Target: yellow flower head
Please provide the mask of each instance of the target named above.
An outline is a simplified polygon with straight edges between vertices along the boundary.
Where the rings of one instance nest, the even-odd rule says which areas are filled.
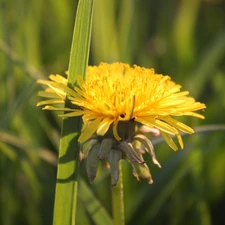
[[[160,74],[155,74],[154,69],[148,69],[137,66],[130,67],[128,64],[118,63],[108,64],[102,63],[98,66],[89,66],[87,70],[87,77],[85,81],[78,77],[78,87],[71,89],[67,87],[67,79],[59,75],[50,75],[50,81],[39,80],[38,82],[50,86],[44,92],[40,92],[39,95],[52,99],[45,101],[39,102],[38,105],[42,105],[60,103],[64,103],[67,93],[69,100],[79,109],[57,108],[46,106],[42,109],[71,111],[63,115],[64,117],[79,116],[83,115],[84,126],[78,142],[83,142],[90,138],[92,134],[96,133],[101,136],[105,135],[112,124],[114,137],[118,140],[121,139],[117,129],[119,121],[128,121],[132,120],[151,128],[157,128],[171,148],[178,149],[169,135],[176,135],[182,149],[183,145],[179,132],[180,131],[187,133],[194,133],[193,129],[173,118],[185,115],[197,117],[202,119],[205,117],[194,112],[206,108],[205,104],[199,102],[195,102],[195,99],[188,96],[189,91],[180,91],[181,86],[173,82],[169,76],[164,76]]]
[[[41,80],[37,81],[48,86],[47,90],[39,92],[40,96],[48,98],[48,100],[39,102],[38,105],[46,105],[43,109],[64,111],[63,117],[82,116],[84,124],[78,141],[84,143],[91,140],[92,152],[97,151],[99,159],[108,158],[109,163],[116,158],[120,159],[124,154],[133,167],[135,176],[146,178],[152,183],[151,175],[140,153],[142,147],[151,154],[154,163],[160,166],[154,155],[153,147],[146,134],[152,134],[160,132],[164,139],[172,149],[177,150],[177,147],[170,135],[176,136],[181,148],[183,148],[183,144],[180,132],[194,133],[193,129],[175,119],[176,118],[185,115],[203,119],[205,117],[195,112],[206,108],[205,104],[198,102],[193,98],[188,96],[189,91],[180,91],[181,86],[173,82],[170,77],[155,73],[154,69],[147,69],[135,65],[131,68],[128,64],[118,63],[109,64],[102,63],[98,66],[89,66],[87,70],[87,76],[85,81],[78,75],[77,82],[78,85],[72,89],[67,86],[67,79],[59,75],[50,75],[50,81]],[[52,104],[65,103],[66,96],[76,107],[74,108],[53,107]],[[89,177],[92,182],[96,173],[89,170]],[[100,141],[93,140],[92,136],[96,136],[103,137]],[[114,179],[114,184],[116,184],[118,176]],[[137,124],[139,129],[135,128]],[[111,151],[112,149],[117,151]]]

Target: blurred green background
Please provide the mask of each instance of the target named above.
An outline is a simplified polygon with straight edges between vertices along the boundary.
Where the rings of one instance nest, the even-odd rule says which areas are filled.
[[[225,134],[224,130],[225,114],[225,0],[96,0],[95,7],[90,58],[89,64],[94,65],[102,61],[107,62],[119,61],[142,66],[155,68],[156,72],[170,75],[175,82],[182,84],[184,90],[189,90],[191,95],[208,106],[203,115],[207,118],[202,121],[191,118],[181,119],[198,130],[195,135],[184,137],[185,149],[175,153],[163,142],[155,143],[156,155],[162,166],[162,170],[153,165],[149,156],[144,156],[153,174],[154,183],[150,185],[145,181],[137,182],[127,162],[123,163],[125,192],[125,208],[126,224],[184,225],[188,224],[199,225],[225,225]],[[0,0],[0,205],[0,225],[48,225],[52,223],[57,158],[59,143],[61,121],[55,113],[43,111],[35,106],[38,101],[37,91],[42,88],[35,83],[37,78],[47,78],[50,73],[63,73],[67,70],[77,1],[67,0]],[[95,183],[88,186],[105,209],[111,214],[111,189],[109,172],[101,165]],[[77,224],[94,224],[89,210],[82,196],[78,193],[78,215]],[[86,182],[85,161],[81,166],[81,176]]]

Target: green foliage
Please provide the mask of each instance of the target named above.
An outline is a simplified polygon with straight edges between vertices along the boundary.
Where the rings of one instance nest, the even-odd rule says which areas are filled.
[[[154,183],[150,185],[145,181],[137,182],[130,167],[126,162],[122,163],[124,184],[125,214],[126,224],[184,225],[189,224],[224,224],[225,186],[224,170],[225,170],[224,140],[225,80],[225,35],[224,31],[225,19],[225,1],[208,0],[172,1],[161,0],[141,1],[116,0],[112,1],[96,0],[93,18],[93,28],[89,64],[97,64],[102,61],[110,62],[121,61],[142,66],[155,68],[157,73],[169,74],[173,80],[183,85],[183,90],[189,90],[190,94],[207,105],[204,115],[206,119],[202,121],[195,119],[181,118],[197,129],[194,135],[184,137],[185,149],[175,153],[163,142],[156,140],[154,144],[157,157],[163,169],[156,168],[146,154],[146,160],[153,176]],[[56,177],[56,171],[61,125],[61,119],[53,112],[45,112],[35,106],[38,101],[37,92],[40,88],[36,83],[36,79],[46,77],[51,73],[64,73],[68,68],[75,15],[78,1],[40,0],[26,1],[2,0],[0,10],[0,150],[0,224],[5,225],[18,224],[47,225],[52,224]],[[78,195],[77,224],[111,224],[112,210],[110,173],[101,163],[94,184],[88,185],[85,162],[80,165],[80,180]],[[79,62],[71,62],[75,70]]]
[[[58,164],[57,179],[54,210],[54,219],[53,221],[54,225],[71,225],[76,223],[77,196],[78,188],[79,169],[80,153],[79,145],[77,140],[79,132],[81,128],[81,119],[72,117],[65,120],[63,120],[60,144]],[[90,44],[94,0],[81,0],[78,4],[73,36],[69,63],[68,78],[68,84],[71,88],[75,86],[77,74],[81,74],[83,78],[85,78],[86,70],[88,63]],[[64,107],[71,107],[68,102]]]

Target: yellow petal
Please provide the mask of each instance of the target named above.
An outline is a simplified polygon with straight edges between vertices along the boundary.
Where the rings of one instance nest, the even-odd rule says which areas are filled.
[[[170,134],[164,133],[166,132],[161,131],[161,133],[163,137],[169,146],[175,151],[179,150],[178,149],[177,146],[169,135]]]
[[[82,118],[84,123],[88,123],[89,121],[94,120],[100,116],[96,115],[96,113],[94,113],[88,110],[83,110],[84,116]]]
[[[113,134],[117,141],[118,139],[118,141],[121,140],[121,138],[118,133],[117,131],[117,127],[119,120],[115,120],[117,121],[114,121],[113,126]]]
[[[85,130],[83,130],[78,140],[78,141],[82,143],[84,142],[94,134],[97,130],[100,123],[103,118],[101,117],[97,117],[99,118],[95,118],[97,119],[93,121],[90,125],[85,128]]]
[[[176,136],[180,145],[181,149],[185,148],[184,147],[183,141],[180,134],[176,134]]]
[[[76,111],[74,109],[66,108],[61,107],[63,108],[59,108],[51,106],[45,106],[44,109],[47,110],[52,110],[65,111]]]
[[[83,115],[83,111],[81,110],[76,110],[78,111],[74,111],[70,113],[67,113],[59,116],[66,118],[67,117],[74,117]]]
[[[58,96],[56,93],[47,91],[39,91],[38,94],[38,96],[49,98],[57,98]]]
[[[181,122],[174,119],[170,117],[166,117],[164,120],[170,124],[170,125],[175,127],[176,128],[182,131],[183,132],[191,134],[194,133],[194,130],[190,127]]]
[[[204,119],[206,118],[202,115],[194,112],[186,112],[182,114],[184,115],[191,116],[202,119]]]
[[[146,117],[144,118],[139,118],[135,119],[136,121],[141,123],[151,128],[154,127],[169,134],[176,134],[178,133],[177,129],[164,122],[157,119],[155,119],[150,117]]]
[[[101,136],[106,135],[104,134],[108,131],[109,127],[113,121],[113,120],[107,117],[103,119],[100,124],[97,131],[97,134]]]
[[[60,99],[52,99],[43,101],[37,103],[37,106],[43,105],[54,104],[64,103],[64,101]]]
[[[59,83],[67,84],[67,79],[62,76],[58,74],[54,75],[52,73],[49,77],[51,80],[56,82]]]

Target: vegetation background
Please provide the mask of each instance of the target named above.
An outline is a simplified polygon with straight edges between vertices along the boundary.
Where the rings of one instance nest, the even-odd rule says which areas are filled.
[[[175,153],[163,142],[155,143],[155,148],[158,159],[161,163],[162,169],[157,168],[146,155],[153,176],[154,182],[151,186],[145,181],[137,182],[129,165],[124,162],[125,208],[126,224],[184,225],[188,224],[199,225],[225,225],[225,178],[224,174],[225,168],[225,87],[225,0],[110,0],[112,1],[96,0],[94,16],[90,58],[89,64],[94,65],[103,62],[121,61],[126,63],[155,68],[157,73],[169,74],[175,82],[182,84],[184,90],[189,90],[191,95],[207,105],[204,122],[191,118],[184,118],[183,121],[196,128],[196,134],[184,137],[185,149]],[[67,0],[0,0],[0,225],[48,225],[52,223],[57,158],[59,143],[61,121],[54,112],[45,112],[35,106],[38,101],[37,92],[41,87],[35,83],[38,78],[47,78],[50,73],[63,74],[67,70],[77,1]],[[78,195],[78,215],[77,224],[93,224],[92,214],[83,198],[90,190],[102,206],[111,214],[111,189],[109,172],[101,165],[96,179],[92,186],[88,184],[84,161],[81,165],[81,176],[89,188]]]

